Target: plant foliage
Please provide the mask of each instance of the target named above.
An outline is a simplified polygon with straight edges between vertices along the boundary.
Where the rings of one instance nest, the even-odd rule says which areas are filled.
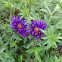
[[[62,54],[62,49],[60,50],[57,48],[62,47],[62,0],[0,0],[0,62],[62,62],[62,55],[60,55],[60,53],[61,51]],[[43,40],[37,39],[37,41],[35,37],[34,37],[30,40],[31,35],[28,35],[24,37],[20,34],[18,34],[15,30],[14,32],[14,28],[13,30],[11,24],[12,20],[10,18],[15,16],[17,19],[17,17],[19,14],[24,21],[24,18],[27,25],[32,22],[30,21],[32,20],[36,20],[38,21],[43,20],[47,26],[48,27],[44,30],[42,29],[40,30],[44,33],[45,37],[40,36],[42,37],[40,38]],[[29,29],[29,26],[26,28]],[[58,52],[57,53],[58,49],[60,52]]]

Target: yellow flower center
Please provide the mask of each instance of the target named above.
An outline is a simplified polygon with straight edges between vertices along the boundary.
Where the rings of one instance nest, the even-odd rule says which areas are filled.
[[[62,54],[62,49],[60,51]]]
[[[33,29],[36,30],[37,33],[39,30],[39,29],[40,28],[36,27]]]
[[[20,24],[19,24],[16,26],[20,29],[22,29],[22,25]]]

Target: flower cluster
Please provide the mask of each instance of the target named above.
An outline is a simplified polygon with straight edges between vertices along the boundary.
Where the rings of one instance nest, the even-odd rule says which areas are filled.
[[[61,55],[62,55],[62,46],[60,47],[59,47],[57,52]]]
[[[27,29],[26,31],[27,25],[25,24],[25,20],[21,19],[20,21],[20,16],[18,16],[18,20],[15,16],[14,19],[12,16],[11,20],[13,21],[11,25],[12,25],[12,29],[13,27],[17,32],[18,33],[22,35],[24,38],[26,35]]]
[[[42,39],[40,38],[45,36],[42,34],[44,34],[41,30],[41,29],[45,30],[47,26],[43,21],[44,20],[36,21],[38,20],[33,21],[32,19],[31,24],[28,25],[30,29],[30,30],[25,29],[27,28],[27,24],[25,24],[25,20],[19,18],[22,16],[18,16],[18,20],[15,16],[11,18],[12,22],[11,26],[12,24],[12,28],[14,28],[17,32],[18,33],[22,35],[24,38],[27,34],[31,34],[32,35],[30,39],[31,41],[32,37],[36,37],[37,40],[37,38]]]
[[[32,35],[30,39],[31,40],[34,35],[36,38],[37,40],[37,38],[41,39],[41,36],[44,37],[43,32],[40,30],[43,29],[44,31],[47,26],[44,22],[43,24],[43,21],[40,20],[40,22],[36,20],[34,22],[32,19],[31,24],[29,24],[30,30],[29,29],[29,34],[33,34]]]

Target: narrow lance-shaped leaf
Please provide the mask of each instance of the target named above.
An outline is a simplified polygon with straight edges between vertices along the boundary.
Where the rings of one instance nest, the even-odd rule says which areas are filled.
[[[45,46],[40,46],[42,47],[38,47],[27,50],[26,52],[31,54],[35,52],[36,49],[38,52],[45,50],[47,50],[47,47]]]
[[[41,29],[42,32],[46,35],[47,35],[47,32],[46,31]]]
[[[42,62],[41,58],[36,49],[35,52],[35,58],[40,62]]]

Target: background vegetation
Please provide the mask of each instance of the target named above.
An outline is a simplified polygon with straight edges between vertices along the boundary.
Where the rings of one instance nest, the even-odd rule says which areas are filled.
[[[62,46],[62,0],[0,0],[0,62],[62,62],[62,55],[59,53],[57,53],[58,47],[61,46]],[[32,35],[29,35],[24,38],[19,34],[18,34],[13,30],[11,25],[9,24],[11,23],[10,20],[11,22],[10,18],[16,16],[16,18],[19,14],[21,17],[21,18],[25,19],[26,23],[29,22],[29,24],[31,20],[45,20],[43,21],[47,24],[47,28],[44,32],[44,30],[42,30],[46,37],[42,38],[42,40],[38,39],[38,41],[37,43],[35,38],[34,38],[31,40],[29,40],[31,36]]]

